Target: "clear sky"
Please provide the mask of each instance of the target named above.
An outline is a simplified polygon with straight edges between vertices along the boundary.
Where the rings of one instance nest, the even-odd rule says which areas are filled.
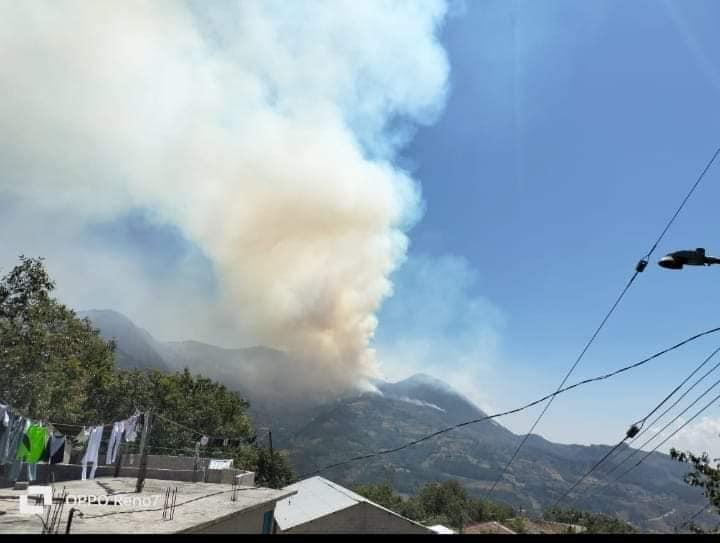
[[[465,292],[502,313],[495,351],[460,368],[484,380],[473,385],[493,408],[508,408],[555,388],[633,271],[720,142],[720,4],[713,1],[490,1],[467,1],[464,13],[449,20],[443,35],[451,63],[451,93],[444,114],[436,125],[421,129],[404,156],[422,183],[427,212],[411,234],[411,254],[434,259],[449,255],[462,258],[475,281]],[[696,268],[673,273],[655,266],[656,260],[668,251],[705,246],[710,254],[719,253],[720,167],[718,163],[663,241],[645,273],[641,275],[570,381],[619,367],[718,324],[720,269]],[[720,337],[711,337],[624,377],[582,389],[556,401],[538,431],[550,439],[567,442],[611,442],[620,438],[628,425],[657,402],[720,342]],[[718,408],[711,409],[702,429],[718,442]],[[527,429],[536,411],[505,422],[519,432]],[[445,361],[430,366],[442,378],[442,365],[459,368]],[[487,322],[498,322],[487,312]]]
[[[374,346],[383,373],[394,380],[422,371],[450,382],[489,411],[508,409],[553,391],[720,142],[720,3],[714,0],[476,0],[452,1],[446,14],[441,0],[401,3],[346,2],[334,13],[313,2],[264,2],[161,2],[127,6],[5,4],[0,22],[0,91],[0,248],[0,267],[6,270],[19,253],[47,256],[62,299],[75,308],[117,308],[161,339],[204,339],[208,330],[233,338],[236,328],[250,327],[227,344],[278,337],[304,349],[301,321],[321,341],[327,329],[339,330],[356,362],[384,289],[386,270],[406,259],[392,276],[394,292],[380,307]],[[720,162],[710,172],[570,381],[619,368],[720,323],[720,267],[671,272],[657,267],[656,260],[671,250],[700,247],[720,256]],[[556,442],[614,443],[720,342],[720,335],[707,338],[614,380],[588,386],[558,398],[537,432]],[[720,413],[714,406],[679,444],[719,451]],[[519,433],[528,428],[537,410],[500,421]],[[396,225],[410,225],[407,257]]]

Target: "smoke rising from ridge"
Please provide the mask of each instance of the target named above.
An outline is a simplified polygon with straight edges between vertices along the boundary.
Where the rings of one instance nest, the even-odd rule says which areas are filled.
[[[20,252],[51,255],[50,264],[60,269],[58,280],[75,276],[77,261],[92,262],[97,272],[68,287],[68,298],[83,300],[82,289],[106,290],[132,297],[133,283],[144,284],[143,299],[135,301],[136,314],[157,312],[158,321],[172,313],[206,336],[211,323],[222,321],[238,342],[262,344],[294,352],[303,362],[293,379],[301,387],[304,375],[324,376],[323,389],[348,387],[378,373],[370,342],[377,324],[375,313],[392,288],[388,276],[402,262],[407,248],[406,229],[419,217],[422,202],[414,179],[393,165],[394,154],[406,140],[413,123],[432,122],[444,104],[449,66],[435,35],[447,12],[442,0],[255,2],[13,2],[0,0],[0,195],[13,209],[0,215],[0,225],[8,235],[0,255],[6,262]],[[150,210],[158,224],[173,225],[206,255],[215,271],[219,294],[210,306],[174,277],[147,279],[135,264],[107,248],[96,251],[84,244],[81,232],[90,225],[118,220],[137,209]],[[161,299],[147,299],[157,281]]]

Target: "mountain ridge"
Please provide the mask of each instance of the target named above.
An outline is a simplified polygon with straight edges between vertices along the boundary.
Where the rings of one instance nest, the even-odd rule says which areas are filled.
[[[276,447],[287,450],[291,463],[300,475],[311,475],[321,470],[323,475],[346,486],[391,479],[400,493],[413,494],[423,483],[446,479],[460,480],[471,495],[482,496],[490,487],[522,437],[514,434],[495,420],[488,420],[444,433],[411,447],[402,446],[454,425],[487,416],[478,406],[440,379],[424,374],[417,374],[396,382],[375,380],[376,391],[348,393],[331,400],[317,401],[271,394],[275,388],[287,385],[284,373],[293,360],[285,352],[261,346],[238,349],[228,349],[196,341],[157,342],[146,332],[116,334],[106,327],[116,321],[107,318],[104,323],[93,323],[107,336],[118,337],[118,349],[135,361],[145,353],[149,344],[160,357],[163,369],[179,370],[186,366],[237,391],[250,402],[250,413],[258,427],[272,427]],[[688,487],[681,479],[687,469],[664,454],[655,452],[637,469],[618,484],[608,485],[596,476],[589,477],[571,502],[576,507],[618,517],[647,530],[672,530],[674,525],[693,513],[704,501],[698,490]],[[554,443],[537,434],[532,434],[518,457],[496,489],[493,498],[539,514],[588,470],[611,446]],[[351,458],[399,448],[397,452],[373,456],[326,470],[322,468]],[[137,339],[140,345],[126,344]],[[624,443],[620,451],[630,450]]]

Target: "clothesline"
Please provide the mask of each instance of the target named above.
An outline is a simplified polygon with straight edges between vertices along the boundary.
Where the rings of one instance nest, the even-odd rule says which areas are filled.
[[[211,435],[173,420],[158,413],[153,413],[159,418],[168,423],[191,432],[193,435],[198,436],[207,440],[205,447],[212,441],[222,440],[223,442],[236,441],[242,442],[246,444],[250,444],[254,443],[257,437],[250,439],[246,436]],[[104,428],[113,426],[117,421],[100,424],[83,424],[63,423],[48,421],[37,421],[50,427],[54,432],[64,434],[58,430],[58,427],[75,428],[83,430],[100,427]],[[35,422],[37,419],[25,415],[24,413],[8,403],[0,400],[0,404],[8,406],[12,410],[27,419]],[[140,410],[136,408],[136,415],[140,415]],[[183,450],[195,451],[194,449],[188,448]],[[152,447],[158,450],[159,447]],[[172,450],[168,448],[165,450]],[[142,411],[147,412],[147,410]]]
[[[105,426],[113,426],[107,445],[105,465],[115,463],[120,445],[124,436],[125,442],[133,442],[137,437],[137,429],[141,413],[137,410],[134,415],[110,424],[80,426],[71,424],[65,425],[27,416],[8,402],[3,401],[0,422],[0,464],[9,466],[6,471],[7,479],[18,480],[23,468],[27,467],[28,481],[36,480],[38,461],[50,464],[69,463],[74,445],[85,445],[85,451],[81,461],[82,467],[81,478],[85,481],[88,464],[93,464],[89,476],[93,480],[99,463],[99,453]],[[66,432],[59,431],[57,427],[81,427],[81,432],[76,436],[68,436]]]
[[[0,406],[7,406],[14,412],[19,414],[28,420],[37,421],[57,429],[56,427],[59,426],[82,429],[85,428],[101,426],[104,427],[112,426],[116,421],[99,424],[92,423],[80,424],[64,423],[49,421],[43,421],[34,417],[29,416],[23,411],[18,409],[14,406],[0,398]]]
[[[156,416],[164,421],[189,431],[195,435],[207,438],[210,440],[225,440],[232,441],[230,440],[242,441],[248,444],[253,443],[254,439],[250,439],[246,436],[237,436],[215,435],[211,435],[209,434],[177,422],[158,413],[155,413]]]

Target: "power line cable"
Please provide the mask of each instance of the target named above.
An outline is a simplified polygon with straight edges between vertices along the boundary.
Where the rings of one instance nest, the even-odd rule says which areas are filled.
[[[637,422],[630,429],[622,440],[611,449],[584,474],[583,476],[555,501],[552,507],[555,507],[563,500],[618,449],[629,439],[636,437],[637,431],[633,433],[633,428],[637,429]],[[715,387],[720,384],[720,380],[718,380],[676,417],[672,420],[656,434],[640,446],[639,450],[648,443],[660,435],[665,430],[706,395]],[[647,454],[645,458],[659,447],[662,443]],[[628,473],[643,461],[641,461],[625,473]],[[653,411],[654,413],[657,409],[657,406]],[[641,420],[645,421],[647,417]],[[665,399],[661,404],[665,402]]]
[[[698,379],[680,396],[667,408],[651,422],[646,425],[639,434],[635,438],[636,442],[639,438],[654,427],[654,425],[676,406],[699,384],[720,367],[720,362],[719,362]],[[618,463],[604,474],[608,476],[613,473],[628,460],[636,455],[642,448],[646,444],[653,440],[651,438],[641,446],[633,450]],[[712,352],[698,368],[702,367],[720,351],[720,347]],[[696,369],[691,376],[698,370]]]
[[[565,375],[558,388],[558,391],[563,387],[603,328],[630,288],[640,272],[641,265],[639,263],[636,270],[627,283],[616,300],[582,350],[571,367]],[[550,399],[524,436],[503,468],[500,474],[486,494],[486,497],[492,493],[511,465],[528,439],[548,410],[554,400],[554,395]]]
[[[718,394],[690,418],[668,436],[651,450],[644,455],[637,463],[632,466],[613,481],[615,483],[621,479],[643,463],[649,456],[673,437],[711,406],[716,401],[720,399],[720,394]],[[719,384],[720,384],[720,380],[719,380],[682,412],[665,426],[661,432],[671,424],[681,417],[689,408],[696,404],[701,398],[705,396],[707,392]]]
[[[707,357],[677,386],[664,398],[644,417],[631,425],[624,438],[613,447],[598,461],[574,484],[555,501],[552,507],[555,507],[563,500],[611,456],[629,439],[636,440],[645,430],[641,431],[647,420],[651,416],[655,413],[694,375],[720,350],[720,347],[716,349]],[[683,396],[693,389],[691,387]]]
[[[558,390],[562,388],[578,365],[622,300],[640,273],[645,269],[650,258],[663,238],[703,179],[720,152],[719,146],[700,174],[650,249],[638,263],[633,274],[593,334],[582,349],[579,355],[559,385]],[[554,400],[554,395],[548,402],[521,441],[486,495],[487,496],[491,494],[512,464],[526,442],[546,413]]]
[[[676,531],[683,528],[691,523],[699,516],[710,508],[706,503],[702,508],[697,511],[681,523],[674,526],[674,530]]]
[[[662,350],[642,360],[606,374],[581,381],[551,393],[529,403],[517,408],[467,421],[442,429],[397,447],[360,455],[322,467],[314,471],[300,476],[302,478],[318,474],[327,470],[361,460],[393,453],[414,446],[443,434],[466,426],[517,413],[539,404],[553,397],[583,385],[608,379],[646,364],[664,355],[700,338],[720,331],[720,327],[716,327],[690,337],[672,346]]]
[[[246,436],[237,436],[211,435],[173,420],[158,413],[153,414],[166,422],[167,422],[190,432],[198,436],[204,436],[210,439],[236,440],[241,441],[248,443],[252,443],[251,439]]]
[[[590,475],[608,458],[631,437],[628,434],[612,448],[599,460],[578,480],[567,490],[559,497],[555,501],[551,507],[553,509],[568,496]]]
[[[655,413],[668,401],[703,367],[720,351],[720,347],[718,347],[709,355],[678,385],[641,421],[643,424]],[[720,365],[720,363],[702,377],[697,382],[702,380]],[[692,390],[692,386],[686,393]],[[652,426],[652,424],[648,424],[648,428]],[[655,419],[656,422],[661,416]],[[682,399],[682,395],[679,399]],[[671,406],[668,410],[672,408]]]
[[[716,159],[720,154],[720,147],[718,147],[712,157],[708,162],[687,194],[671,218],[668,222],[658,238],[653,245],[651,249],[644,258],[644,260],[648,260],[659,244],[673,223],[697,188]]]
[[[720,383],[720,379],[712,385],[702,394],[679,414],[653,436],[645,442],[629,456],[625,458],[622,462],[609,471],[606,476],[613,472],[616,468],[642,449],[642,448],[662,434],[662,432],[670,426],[699,401],[704,397],[715,387]],[[569,490],[559,498],[555,505],[562,499],[563,499],[601,464],[630,437],[638,438],[635,436],[630,436],[630,431],[628,431],[628,435],[595,465]],[[616,482],[636,467],[653,452],[663,444],[661,443],[639,462],[612,482]],[[675,433],[680,430],[679,428]]]

